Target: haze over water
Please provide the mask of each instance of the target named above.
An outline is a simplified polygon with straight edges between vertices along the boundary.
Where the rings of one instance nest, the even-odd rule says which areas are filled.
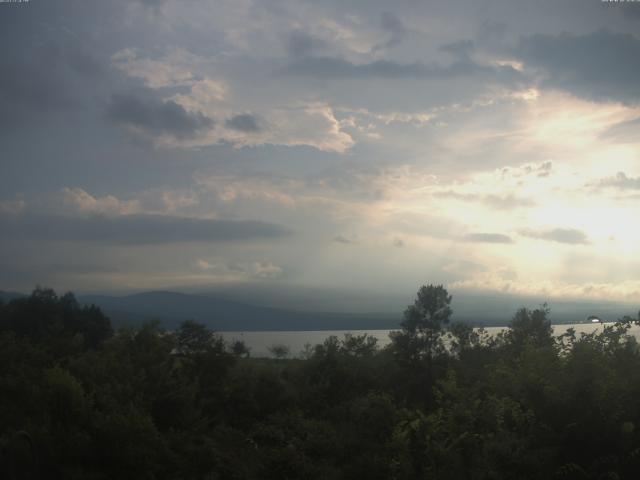
[[[381,349],[390,343],[389,333],[395,330],[335,330],[331,331],[262,331],[228,332],[221,333],[226,340],[243,340],[250,351],[252,357],[270,357],[269,348],[275,345],[283,345],[289,348],[291,357],[299,356],[305,349],[306,344],[313,346],[323,343],[328,337],[333,336],[343,339],[345,334],[362,335],[366,334],[378,339],[378,345]],[[564,333],[570,328],[574,328],[578,339],[582,333],[602,332],[602,324],[578,323],[576,324],[560,324],[552,326],[554,336],[558,336]],[[485,327],[484,330],[490,335],[496,335],[508,327]],[[635,325],[627,332],[640,339],[640,327]],[[612,321],[603,325],[613,325]]]

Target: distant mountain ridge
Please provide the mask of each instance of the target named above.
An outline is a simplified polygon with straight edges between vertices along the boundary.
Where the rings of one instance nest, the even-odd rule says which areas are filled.
[[[82,304],[96,304],[109,316],[114,326],[138,326],[150,320],[159,320],[165,328],[174,329],[184,320],[193,319],[219,331],[262,331],[359,330],[396,329],[400,327],[403,310],[408,302],[401,306],[401,300],[391,311],[387,309],[374,313],[352,312],[323,312],[312,309],[324,305],[334,305],[332,298],[326,297],[319,292],[307,310],[296,309],[305,301],[280,306],[259,304],[266,300],[264,295],[253,295],[251,291],[239,290],[232,296],[214,292],[194,294],[169,291],[152,291],[121,296],[80,294],[76,296]],[[503,295],[458,293],[454,292],[452,305],[453,311],[452,320],[465,322],[477,326],[506,326],[520,307],[536,308],[543,301],[539,299]],[[614,321],[626,315],[637,316],[638,308],[633,305],[616,302],[600,301],[551,300],[549,304],[551,308],[551,317],[553,324],[583,323],[589,315],[596,315],[607,321]],[[27,295],[18,292],[0,291],[0,299],[5,303]],[[379,305],[364,296],[355,298],[358,302],[374,311]],[[293,300],[298,297],[294,289],[287,293]],[[338,310],[343,304],[335,301]],[[244,298],[251,299],[253,303],[245,302]]]
[[[153,291],[119,297],[102,295],[82,295],[77,297],[80,303],[97,305],[109,316],[116,325],[138,324],[151,319],[159,319],[166,328],[174,328],[183,321],[189,319],[201,322],[213,329],[220,331],[263,330],[293,330],[382,329],[399,328],[400,313],[394,319],[392,315],[319,312],[303,312],[257,306],[209,296],[159,291]]]
[[[0,301],[7,303],[15,299],[24,297],[27,295],[18,292],[4,291],[0,290]]]

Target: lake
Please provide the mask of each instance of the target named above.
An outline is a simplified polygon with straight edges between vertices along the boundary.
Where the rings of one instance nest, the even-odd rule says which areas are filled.
[[[306,344],[316,345],[324,342],[326,338],[333,335],[342,339],[347,332],[356,335],[368,334],[378,339],[378,347],[384,347],[390,343],[389,334],[392,330],[335,330],[331,331],[256,331],[234,332],[220,332],[226,340],[243,340],[250,351],[252,357],[271,357],[268,348],[274,345],[284,345],[290,348],[290,357],[297,357],[305,348]],[[561,324],[552,326],[554,335],[560,335],[570,328],[574,328],[578,337],[580,333],[590,333],[602,329],[602,324],[581,323],[577,324]],[[484,327],[490,335],[494,335],[507,328],[505,327]],[[640,327],[634,325],[628,332],[640,339]],[[611,322],[605,325],[612,325]]]

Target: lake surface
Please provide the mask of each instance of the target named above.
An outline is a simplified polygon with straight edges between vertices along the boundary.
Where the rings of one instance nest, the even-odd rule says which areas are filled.
[[[243,340],[250,351],[252,357],[270,357],[269,348],[275,345],[286,345],[290,351],[290,357],[297,357],[305,348],[306,343],[312,346],[322,343],[330,336],[336,336],[342,340],[347,332],[356,335],[367,334],[378,339],[378,346],[382,348],[390,343],[389,334],[392,330],[336,330],[332,331],[257,331],[235,332],[221,332],[222,336],[227,340]],[[597,330],[602,331],[602,324],[579,323],[581,324],[564,324],[552,326],[554,335],[560,335],[570,328],[574,328],[578,337],[583,333],[591,333]],[[494,335],[506,329],[506,327],[484,327],[490,335]],[[628,332],[640,339],[640,327],[634,325]]]

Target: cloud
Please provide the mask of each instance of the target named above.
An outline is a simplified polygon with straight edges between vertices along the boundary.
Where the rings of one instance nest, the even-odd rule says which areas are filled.
[[[257,117],[251,114],[238,114],[228,118],[225,122],[225,127],[235,130],[246,133],[255,133],[260,131],[261,127],[259,121]]]
[[[147,87],[127,96],[115,96],[112,100],[108,113],[109,118],[127,126],[136,133],[159,136],[155,142],[173,147],[201,147],[230,143],[236,147],[269,145],[310,146],[319,150],[344,153],[356,142],[349,134],[344,132],[330,105],[326,103],[293,100],[289,103],[274,102],[269,93],[258,99],[254,98],[250,108],[234,108],[228,99],[229,89],[225,82],[209,78],[205,59],[176,49],[159,61],[143,57],[131,50],[125,49],[112,56],[112,60],[117,69],[124,71],[127,75],[143,79]],[[159,92],[177,92],[167,98],[159,98]],[[245,113],[233,114],[233,110],[257,111],[257,113]],[[219,120],[226,128],[213,128]]]
[[[615,142],[626,143],[636,143],[640,138],[640,117],[618,123],[610,127],[601,134],[600,138],[607,140],[611,140]]]
[[[25,122],[33,123],[43,118],[48,114],[74,110],[89,104],[88,99],[96,95],[99,90],[104,71],[103,66],[95,55],[86,48],[65,42],[57,38],[30,43],[29,41],[21,42],[9,51],[5,50],[0,51],[0,120],[1,126],[12,126],[21,125]],[[87,95],[88,91],[94,95]]]
[[[470,55],[474,48],[474,44],[469,40],[463,40],[459,41],[446,44],[440,47],[441,51],[448,53],[455,58],[462,60],[466,60],[470,59]]]
[[[84,217],[57,215],[28,214],[17,216],[0,216],[0,233],[5,239],[20,238],[42,241],[60,241],[84,243],[86,242],[122,245],[163,244],[185,242],[199,242],[206,243],[242,241],[280,238],[289,234],[289,230],[279,225],[260,221],[245,221],[206,219],[154,214],[138,214],[110,217],[99,215]]]
[[[166,3],[167,0],[134,0],[145,6],[152,8],[158,8],[162,6]]]
[[[556,242],[560,243],[577,245],[582,244],[588,244],[589,242],[587,235],[580,230],[568,228],[553,228],[555,229],[535,230],[526,229],[520,231],[519,234],[523,236],[536,239]]]
[[[321,103],[312,103],[269,111],[269,118],[272,128],[262,142],[289,146],[302,145],[311,146],[319,150],[330,152],[344,153],[353,146],[355,142],[351,136],[343,130],[332,109],[329,105]]]
[[[487,195],[460,193],[449,189],[448,191],[438,192],[433,195],[442,198],[447,198],[466,202],[477,203],[481,203],[493,209],[506,210],[523,207],[532,207],[537,204],[532,199],[519,197],[512,194],[503,195],[503,196],[491,194]]]
[[[539,34],[522,38],[516,50],[517,55],[525,61],[526,65],[540,69],[543,75],[543,84],[553,88],[558,88],[591,100],[602,101],[618,101],[631,104],[640,103],[640,93],[637,80],[640,74],[640,39],[633,35],[600,30],[596,32],[582,35],[577,35],[566,33],[556,36]]]
[[[512,244],[513,240],[508,236],[503,234],[491,233],[473,233],[463,236],[462,239],[463,241],[477,243]]]
[[[553,166],[553,162],[551,161],[545,161],[538,166],[537,171],[538,172],[537,176],[540,177],[548,177],[551,173]]]
[[[107,113],[108,118],[115,122],[155,135],[162,135],[166,134],[179,138],[192,137],[201,131],[211,129],[214,125],[214,120],[199,112],[188,112],[180,105],[171,100],[165,101],[152,94],[147,90],[140,95],[127,94],[121,95],[113,95]]]
[[[281,277],[283,273],[283,268],[274,264],[269,261],[256,261],[254,262],[235,262],[228,265],[229,270],[239,273],[246,277],[260,279],[272,279]]]
[[[111,57],[111,62],[114,67],[129,76],[141,79],[146,86],[153,88],[188,85],[195,82],[190,64],[191,56],[182,50],[176,48],[160,59],[146,58],[144,57],[140,58],[137,51],[128,47],[115,53]]]
[[[478,36],[479,41],[484,44],[492,44],[499,43],[505,36],[508,30],[508,27],[505,23],[487,19],[480,25]]]
[[[372,53],[382,49],[395,47],[401,44],[405,37],[407,32],[407,28],[399,17],[395,13],[386,11],[381,13],[380,18],[380,24],[385,31],[389,34],[389,39],[386,41],[376,45],[372,49]]]
[[[598,187],[611,188],[623,190],[640,190],[640,177],[629,177],[623,172],[618,172],[615,177],[611,177],[602,179],[594,184],[593,185]]]
[[[442,268],[442,270],[449,273],[455,274],[456,276],[465,278],[470,276],[474,274],[486,272],[489,270],[487,266],[474,262],[462,259],[458,260],[454,260],[446,264]]]
[[[438,239],[443,239],[448,240],[457,236],[463,226],[450,217],[427,214],[422,213],[397,211],[388,220],[387,227],[392,231],[396,231],[399,235],[410,236],[428,237]]]
[[[295,58],[310,56],[311,54],[324,46],[324,42],[301,30],[295,30],[289,34],[287,47],[290,55]]]
[[[198,269],[209,274],[214,274],[218,276],[227,276],[230,274],[236,277],[256,279],[260,280],[267,279],[273,279],[281,277],[284,273],[284,269],[270,261],[263,260],[253,261],[237,261],[227,262],[213,261],[202,259],[198,259],[196,265]]]
[[[457,60],[448,65],[416,63],[400,63],[388,60],[378,60],[371,62],[357,64],[337,57],[321,56],[311,56],[294,60],[286,67],[285,72],[291,75],[330,79],[349,78],[355,79],[374,78],[392,79],[415,78],[445,79],[472,76],[480,76],[501,83],[515,83],[522,79],[521,73],[509,65],[499,66],[480,65],[468,59]]]
[[[140,208],[139,202],[135,201],[122,201],[111,195],[107,195],[103,197],[95,197],[84,190],[80,188],[65,188],[61,191],[63,204],[70,206],[76,211],[84,213],[107,214],[119,214],[136,213]]]
[[[24,200],[10,200],[6,201],[0,201],[0,215],[5,214],[18,214],[22,212],[26,208],[27,204]]]
[[[336,235],[333,239],[334,242],[344,244],[353,244],[357,243],[357,239],[354,237],[349,237],[342,235]]]
[[[29,202],[22,201],[27,214],[51,214],[77,216],[103,215],[108,216],[139,214],[178,214],[184,216],[191,216],[199,205],[199,194],[193,189],[177,189],[153,188],[139,191],[121,198],[108,194],[102,196],[94,195],[79,187],[66,187],[57,192],[43,192],[42,194],[29,196]]]
[[[577,251],[620,259],[634,253],[640,234],[630,223],[640,172],[633,169],[636,144],[612,145],[617,141],[637,142],[640,110],[624,105],[639,75],[633,74],[620,90],[621,76],[636,68],[639,56],[624,49],[639,39],[638,23],[595,4],[576,10],[576,0],[555,9],[552,23],[540,9],[518,17],[504,1],[490,2],[478,13],[448,1],[436,9],[418,5],[360,2],[182,2],[155,0],[76,2],[39,2],[38,8],[10,8],[1,16],[0,111],[2,138],[0,221],[3,264],[48,265],[60,270],[82,254],[81,264],[117,265],[123,275],[85,277],[72,288],[130,288],[209,281],[216,272],[193,266],[199,258],[221,265],[221,279],[244,280],[243,271],[265,276],[282,266],[292,282],[344,285],[356,275],[364,288],[405,288],[431,270],[442,282],[483,272],[464,272],[463,259],[486,264],[489,273],[508,267],[532,283],[558,279],[564,257]],[[530,228],[537,236],[555,226],[580,228],[593,246],[578,248],[519,236],[518,231]],[[275,226],[276,232],[257,227],[243,234],[207,218],[258,219]],[[632,273],[607,264],[612,280]],[[126,142],[120,130],[130,131],[144,141]],[[295,228],[296,236],[278,232],[281,224]],[[163,244],[146,248],[112,247],[146,243]],[[592,100],[612,97],[620,101],[597,104]],[[592,51],[586,40],[607,44]],[[6,273],[1,276],[7,286],[16,281]],[[222,243],[223,231],[237,240]],[[529,253],[542,247],[544,258]],[[141,5],[162,6],[160,13]],[[388,262],[370,262],[391,254]],[[608,62],[617,67],[598,72]]]
[[[537,204],[532,199],[519,197],[510,194],[505,196],[491,195],[487,195],[481,198],[481,201],[489,207],[497,209],[511,209],[521,207],[532,207]]]

